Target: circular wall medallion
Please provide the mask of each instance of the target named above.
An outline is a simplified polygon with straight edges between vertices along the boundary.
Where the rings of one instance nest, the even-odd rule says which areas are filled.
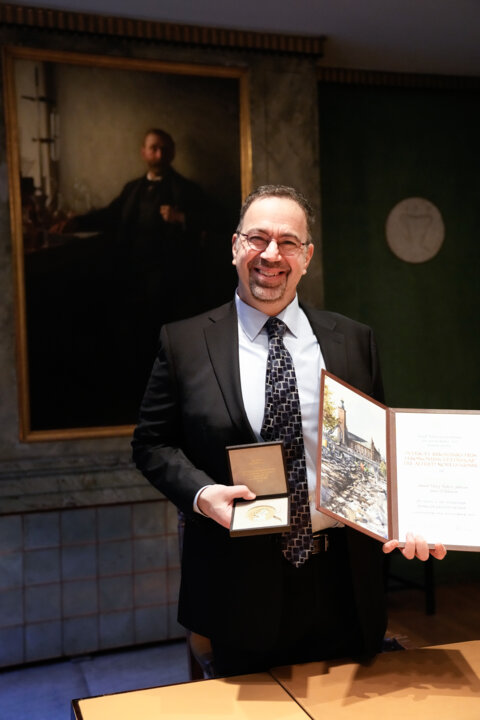
[[[390,211],[386,223],[386,236],[388,245],[394,254],[402,260],[412,263],[420,263],[430,260],[439,252],[444,240],[445,229],[441,214],[434,204],[424,198],[415,197],[402,200]]]

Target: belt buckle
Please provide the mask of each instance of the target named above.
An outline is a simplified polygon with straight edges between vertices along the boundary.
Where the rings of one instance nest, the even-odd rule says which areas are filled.
[[[327,552],[329,545],[329,540],[328,535],[325,531],[321,533],[313,535],[313,545],[312,554],[317,554],[323,552]]]

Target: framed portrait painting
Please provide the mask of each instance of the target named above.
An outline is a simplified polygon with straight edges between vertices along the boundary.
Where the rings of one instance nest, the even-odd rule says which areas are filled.
[[[154,360],[161,324],[204,311],[231,298],[235,285],[230,242],[243,197],[251,190],[251,150],[247,70],[243,68],[186,64],[14,47],[4,48],[5,98],[13,253],[15,267],[21,440],[28,441],[130,434]]]

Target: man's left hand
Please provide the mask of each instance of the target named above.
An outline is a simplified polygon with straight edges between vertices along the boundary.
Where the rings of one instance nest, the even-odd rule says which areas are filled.
[[[422,561],[426,561],[430,555],[439,560],[441,560],[446,556],[447,552],[443,544],[436,543],[434,549],[429,550],[427,543],[422,536],[407,532],[406,537],[405,548],[399,548],[406,559],[412,560],[415,556]],[[387,554],[391,552],[399,546],[399,540],[393,539],[383,544],[383,552]]]
[[[181,211],[174,207],[170,205],[160,205],[160,213],[164,221],[169,223],[178,224],[185,224],[185,214]]]

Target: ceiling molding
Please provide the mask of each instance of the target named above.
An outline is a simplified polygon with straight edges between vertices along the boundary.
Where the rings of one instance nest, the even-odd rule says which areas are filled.
[[[308,55],[319,58],[323,57],[325,37],[283,34],[178,24],[154,21],[140,20],[119,17],[82,13],[8,4],[0,4],[0,23],[9,26],[17,26],[107,36],[114,36],[165,43],[258,51],[286,54]]]
[[[359,69],[319,67],[317,71],[317,78],[320,83],[329,84],[343,84],[373,86],[391,86],[415,88],[464,90],[480,90],[480,77],[427,74],[405,73],[363,70]]]

